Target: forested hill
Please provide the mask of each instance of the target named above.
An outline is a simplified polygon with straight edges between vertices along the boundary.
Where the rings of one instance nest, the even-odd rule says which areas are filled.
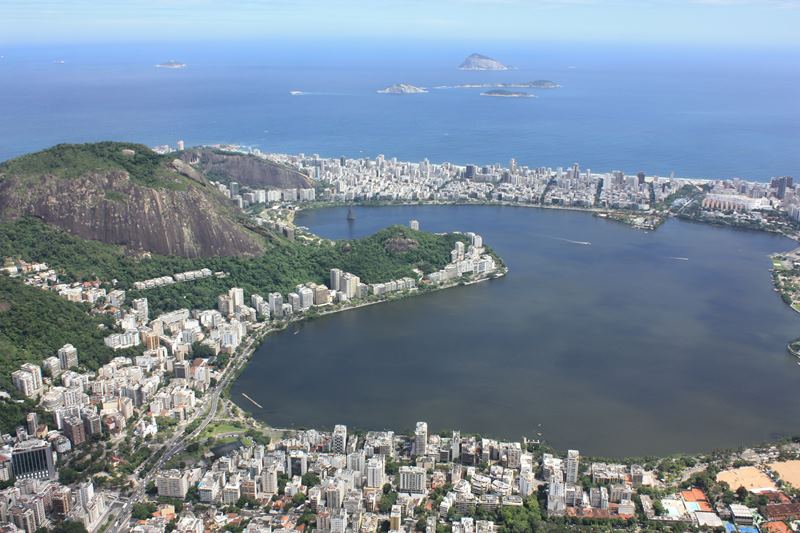
[[[24,361],[40,364],[43,359],[57,355],[57,350],[69,342],[78,349],[81,365],[93,370],[111,359],[113,351],[104,344],[103,339],[114,325],[109,317],[94,317],[89,315],[84,305],[70,302],[54,293],[27,286],[19,280],[0,274],[0,389],[13,393],[14,389],[10,376]],[[1,400],[0,405],[0,431],[8,432],[24,421],[24,414],[33,408],[32,403],[19,400]]]
[[[264,247],[262,239],[243,226],[240,219],[242,215],[203,174],[174,156],[157,154],[145,146],[131,143],[104,142],[78,145],[61,145],[0,164],[0,220],[17,220],[26,216],[33,216],[82,238],[123,245],[132,250],[188,257],[260,255]]]
[[[298,284],[310,282],[327,283],[330,268],[339,268],[356,274],[366,283],[381,282],[406,276],[417,277],[415,269],[428,273],[441,268],[450,261],[450,253],[456,240],[466,241],[466,237],[458,234],[438,235],[416,231],[400,226],[390,227],[364,239],[306,244],[280,239],[273,240],[266,254],[254,257],[231,257],[193,258],[153,255],[148,258],[128,256],[122,247],[81,239],[34,219],[24,219],[0,224],[0,257],[45,262],[57,270],[63,281],[88,280],[117,281],[117,287],[129,290],[129,298],[145,296],[150,300],[152,311],[163,311],[181,307],[210,308],[215,306],[217,296],[231,287],[243,287],[247,293],[291,292]],[[200,268],[229,273],[227,278],[212,278],[145,291],[132,291],[133,282]]]

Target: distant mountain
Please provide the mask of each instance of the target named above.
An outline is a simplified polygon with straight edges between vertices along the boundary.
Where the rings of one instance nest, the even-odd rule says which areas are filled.
[[[273,161],[245,154],[229,152],[211,148],[203,147],[188,149],[180,154],[182,160],[201,172],[209,179],[227,184],[234,181],[247,186],[260,189],[313,188],[314,184],[310,178],[290,167],[282,165]]]
[[[392,85],[384,89],[376,91],[381,94],[416,94],[427,93],[428,91],[427,89],[403,83]]]
[[[159,155],[142,144],[105,142],[93,144],[73,145],[62,144],[43,151],[23,156],[0,164],[0,220],[16,220],[30,215],[82,238],[126,246],[132,250],[188,257],[233,256],[257,255],[263,251],[263,240],[242,225],[239,212],[202,173],[187,163],[170,155]]]
[[[462,70],[498,71],[502,71],[509,70],[510,68],[496,60],[487,56],[475,53],[469,56],[463,61],[459,67]]]

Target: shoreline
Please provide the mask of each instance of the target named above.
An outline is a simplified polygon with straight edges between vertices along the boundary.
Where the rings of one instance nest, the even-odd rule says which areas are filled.
[[[760,227],[752,227],[744,225],[696,218],[680,213],[664,213],[640,212],[622,209],[611,209],[592,207],[566,206],[535,204],[518,202],[482,200],[484,201],[379,201],[329,202],[316,202],[312,205],[299,204],[292,210],[290,220],[294,224],[295,213],[320,209],[344,207],[406,207],[471,206],[500,207],[531,208],[536,209],[590,213],[599,218],[624,224],[636,229],[647,231],[654,231],[669,219],[674,219],[717,227],[723,227],[738,230],[761,232],[785,237],[796,242],[800,243],[800,230],[793,234],[789,234]],[[608,215],[649,217],[657,216],[663,218],[661,223],[654,227],[642,227]]]

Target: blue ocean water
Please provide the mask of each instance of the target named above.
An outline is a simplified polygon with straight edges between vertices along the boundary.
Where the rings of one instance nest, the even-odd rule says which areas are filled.
[[[746,50],[503,43],[413,43],[322,42],[264,43],[13,47],[0,51],[0,161],[57,143],[115,139],[161,144],[183,139],[189,144],[234,143],[256,146],[266,151],[318,153],[325,156],[393,156],[403,159],[485,164],[516,158],[521,164],[564,167],[575,162],[600,172],[615,169],[692,177],[740,177],[763,180],[779,175],[797,175],[800,168],[800,101],[800,50]],[[546,78],[564,86],[557,90],[535,90],[536,99],[481,98],[479,89],[432,90],[423,95],[380,95],[374,91],[400,81],[427,87],[468,83],[520,82]],[[461,72],[455,67],[471,52],[482,52],[518,68],[507,72]],[[173,58],[189,65],[185,70],[156,69],[153,65]],[[292,89],[309,94],[290,96]]]

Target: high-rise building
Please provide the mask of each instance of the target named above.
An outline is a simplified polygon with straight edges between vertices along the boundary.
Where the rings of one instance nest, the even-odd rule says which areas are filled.
[[[143,322],[147,322],[149,319],[149,306],[147,298],[139,298],[132,301],[132,307],[136,316],[137,320]]]
[[[427,452],[428,431],[427,422],[417,422],[415,431],[414,450],[414,454],[417,456],[424,456]]]
[[[86,441],[86,435],[83,421],[78,416],[69,416],[64,419],[63,428],[64,435],[71,441],[73,447],[78,447]]]
[[[45,441],[37,439],[30,439],[19,443],[14,448],[12,454],[12,468],[15,478],[19,480],[24,479],[40,479],[44,480],[48,479],[53,480],[56,478],[56,472],[52,449],[49,443]]]
[[[292,292],[287,295],[287,300],[292,309],[293,314],[302,310],[300,295],[294,292]]]
[[[392,505],[390,513],[390,518],[389,529],[392,531],[400,531],[401,527],[402,515],[402,505]]]
[[[177,151],[184,151],[185,147],[185,142],[182,140],[178,140],[176,144],[176,147]]]
[[[290,477],[295,476],[302,476],[307,473],[308,463],[308,456],[303,450],[293,450],[286,456],[287,462],[287,473]]]
[[[451,461],[457,461],[460,457],[461,438],[460,431],[453,431],[451,439]]]
[[[29,363],[25,363],[20,366],[20,369],[12,373],[12,381],[16,388],[23,396],[28,397],[38,396],[42,393],[43,385],[41,369],[39,366]]]
[[[579,468],[580,456],[578,450],[568,450],[567,460],[566,465],[566,482],[572,484],[576,483],[579,475]]]
[[[331,444],[331,448],[332,452],[338,454],[342,454],[346,453],[347,439],[347,427],[344,425],[336,425],[333,434]]]
[[[270,495],[277,494],[278,490],[277,468],[275,464],[266,466],[262,472],[262,490],[265,494]]]
[[[9,513],[12,523],[19,529],[27,533],[33,533],[38,529],[38,525],[36,522],[35,512],[32,508],[21,505],[14,505]]]
[[[229,290],[228,295],[231,301],[232,307],[232,312],[235,312],[237,308],[241,307],[244,303],[244,293],[242,288],[238,288],[234,287]]]
[[[69,488],[62,485],[61,487],[57,488],[52,495],[52,511],[56,518],[63,520],[70,512],[72,508],[71,501],[71,492]]]
[[[426,492],[426,473],[425,468],[413,466],[404,466],[399,468],[399,491],[403,492],[419,494]]]
[[[188,473],[173,469],[161,473],[156,479],[156,484],[158,491],[158,495],[173,498],[185,498],[189,485]]]
[[[300,299],[300,306],[302,310],[309,310],[314,303],[314,292],[311,288],[307,287],[298,287],[297,293]]]
[[[83,420],[85,433],[88,437],[102,433],[102,424],[101,417],[97,413],[87,409],[81,412],[81,419]]]
[[[340,289],[340,285],[342,273],[340,269],[335,268],[330,270],[330,289],[337,291],[341,290]]]
[[[78,353],[76,348],[71,344],[66,344],[57,351],[61,369],[66,370],[78,366]]]
[[[276,318],[280,318],[283,317],[283,296],[279,293],[270,293],[268,296],[268,301],[270,309],[271,315]]]
[[[34,436],[38,429],[38,414],[35,412],[31,412],[26,415],[26,421],[27,431],[29,435]]]
[[[366,487],[371,488],[381,488],[385,483],[385,466],[383,456],[378,455],[371,458],[367,461],[366,468]]]
[[[348,299],[351,299],[357,297],[358,291],[358,287],[360,283],[360,278],[351,273],[347,272],[342,275],[339,284],[339,290],[346,295]]]

